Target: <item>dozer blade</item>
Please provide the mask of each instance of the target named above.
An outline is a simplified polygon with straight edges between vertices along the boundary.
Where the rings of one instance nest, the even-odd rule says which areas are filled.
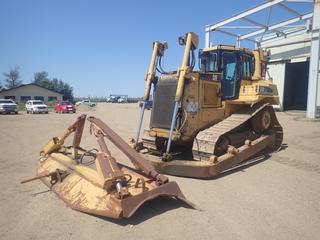
[[[131,217],[141,205],[148,201],[161,196],[173,198],[180,200],[193,207],[195,206],[185,198],[176,182],[170,182],[168,178],[158,173],[151,165],[132,149],[114,132],[105,124],[101,120],[91,117],[88,119],[91,123],[90,128],[91,132],[96,138],[100,147],[101,151],[97,152],[85,150],[79,146],[85,121],[86,116],[82,115],[74,124],[70,126],[63,136],[59,138],[55,138],[48,143],[41,152],[41,156],[37,170],[37,176],[28,180],[23,181],[22,183],[28,182],[33,180],[40,179],[68,205],[73,209],[90,214],[117,219]],[[138,169],[138,171],[117,163],[111,155],[104,140],[105,136],[110,140],[125,153]],[[73,145],[68,147],[62,145],[64,140],[75,131]],[[88,166],[88,162],[82,163],[84,156],[90,156],[93,160],[89,162],[94,165]]]
[[[73,209],[90,214],[113,218],[117,219],[122,218],[128,218],[132,216],[142,204],[148,201],[161,196],[172,197],[181,200],[190,205],[191,205],[185,198],[176,182],[169,182],[159,186],[156,185],[153,180],[142,175],[133,170],[123,166],[120,168],[123,173],[131,176],[132,178],[127,184],[128,191],[131,195],[122,199],[117,197],[116,191],[107,191],[103,189],[104,181],[99,176],[97,171],[91,168],[79,164],[73,159],[61,153],[52,153],[48,159],[39,164],[37,174],[42,175],[54,171],[58,169],[70,172],[63,180],[52,185],[51,180],[48,176],[41,180],[69,206]]]

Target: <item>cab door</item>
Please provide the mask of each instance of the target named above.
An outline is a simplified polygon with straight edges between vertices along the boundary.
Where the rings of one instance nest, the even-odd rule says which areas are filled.
[[[217,81],[208,81],[202,80],[201,83],[201,97],[202,95],[201,106],[203,108],[214,108],[222,106],[221,105],[220,88],[220,83]]]
[[[227,51],[222,53],[222,59],[221,65],[222,71],[221,85],[222,93],[222,99],[225,100],[230,100],[238,98],[239,94],[240,84],[240,79],[238,59],[238,54],[234,52],[227,52]]]

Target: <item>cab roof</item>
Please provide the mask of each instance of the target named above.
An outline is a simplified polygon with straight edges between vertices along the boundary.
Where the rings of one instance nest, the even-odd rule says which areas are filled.
[[[203,52],[206,52],[216,50],[223,50],[238,51],[242,51],[251,55],[253,54],[253,51],[251,49],[245,48],[239,48],[232,45],[217,45],[213,46],[207,47],[203,49]]]

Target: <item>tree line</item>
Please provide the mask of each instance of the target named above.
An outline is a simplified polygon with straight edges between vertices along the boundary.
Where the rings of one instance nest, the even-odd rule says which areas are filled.
[[[35,72],[34,74],[32,83],[34,83],[38,85],[46,88],[60,93],[63,95],[63,99],[68,100],[73,100],[74,96],[73,95],[73,89],[71,85],[57,78],[49,78],[49,73],[45,71],[40,71],[42,72]],[[4,79],[3,78],[4,85],[3,87],[1,81],[0,83],[0,90],[9,89],[20,86],[23,83],[20,76],[20,68],[17,66],[14,67],[9,69],[9,71],[3,73]]]

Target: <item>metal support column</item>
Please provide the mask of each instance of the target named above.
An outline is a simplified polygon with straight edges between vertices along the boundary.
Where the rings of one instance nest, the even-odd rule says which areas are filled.
[[[319,77],[319,67],[320,47],[320,43],[319,36],[317,39],[317,35],[320,34],[320,0],[315,0],[314,3],[313,17],[312,24],[311,43],[310,62],[309,73],[308,88],[307,111],[307,117],[312,119],[316,118],[317,110],[317,97]]]
[[[239,49],[241,46],[241,40],[239,35],[236,40],[236,45]]]
[[[210,47],[210,31],[206,31],[205,34],[205,47]]]

